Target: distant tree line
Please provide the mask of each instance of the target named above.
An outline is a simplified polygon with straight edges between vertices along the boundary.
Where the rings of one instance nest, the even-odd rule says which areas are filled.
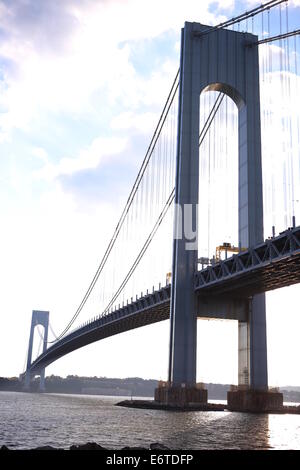
[[[82,377],[74,375],[70,375],[65,378],[53,375],[46,377],[45,382],[46,392],[53,393],[95,394],[96,395],[117,395],[149,397],[153,396],[155,387],[157,387],[158,381],[154,380],[147,380],[139,378],[128,378],[124,379],[100,377]],[[15,391],[22,391],[23,385],[17,377],[7,378],[0,377],[0,390]],[[39,383],[39,377],[36,377],[31,384],[31,391],[38,391]]]
[[[154,390],[157,386],[158,382],[155,380],[146,380],[139,378],[129,378],[121,379],[117,378],[95,377],[83,377],[70,375],[65,378],[63,378],[53,375],[46,378],[45,384],[47,392],[60,393],[77,393],[103,395],[112,395],[139,396],[143,397],[148,396],[153,396]]]
[[[149,379],[149,380],[136,377],[121,379],[117,378],[95,377],[83,377],[75,375],[70,375],[65,378],[58,376],[52,375],[45,378],[45,382],[46,392],[51,393],[88,394],[100,395],[119,396],[148,397],[154,397],[154,391],[158,384],[158,380]],[[230,388],[230,384],[216,384],[210,383],[204,385],[208,392],[209,399],[226,400],[227,396],[227,392]],[[17,377],[8,378],[0,377],[0,391],[23,391],[23,384]],[[284,397],[284,401],[296,402],[300,402],[300,393],[299,389],[291,387],[286,387],[289,389],[280,389]],[[31,388],[32,392],[38,391],[39,385],[39,376],[32,381]]]

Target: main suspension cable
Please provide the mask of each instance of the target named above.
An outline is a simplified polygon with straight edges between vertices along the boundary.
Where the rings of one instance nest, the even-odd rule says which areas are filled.
[[[247,11],[242,14],[225,21],[213,27],[208,28],[203,31],[193,33],[194,36],[199,37],[208,34],[217,30],[218,29],[228,27],[245,20],[249,18],[252,18],[257,15],[263,12],[279,5],[284,2],[288,2],[288,0],[272,0],[268,2],[259,6],[251,10]]]

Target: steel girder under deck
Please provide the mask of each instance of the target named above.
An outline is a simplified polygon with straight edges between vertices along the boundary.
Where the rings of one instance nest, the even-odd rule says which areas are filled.
[[[196,275],[195,284],[195,288],[200,297],[213,295],[218,296],[223,296],[237,299],[249,297],[259,293],[268,291],[295,284],[300,282],[300,226],[283,231],[279,236],[265,240],[265,242],[231,257],[221,261],[200,271]]]

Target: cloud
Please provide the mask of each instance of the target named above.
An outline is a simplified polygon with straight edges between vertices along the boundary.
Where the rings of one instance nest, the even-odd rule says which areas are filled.
[[[140,80],[138,71],[134,69],[130,60],[131,47],[128,43],[153,39],[171,30],[178,34],[186,19],[199,19],[203,22],[212,23],[216,21],[216,15],[208,11],[209,5],[216,2],[199,3],[195,0],[185,2],[168,0],[164,1],[141,2],[136,0],[118,1],[85,1],[79,2],[75,0],[34,2],[28,1],[0,1],[1,28],[0,57],[0,69],[2,76],[0,107],[6,111],[1,114],[0,121],[2,140],[10,138],[10,133],[15,127],[29,132],[32,121],[37,121],[46,113],[59,113],[66,112],[74,115],[96,112],[95,106],[105,99],[108,90],[109,102],[114,103],[122,97],[124,105],[137,105],[141,102],[156,100],[157,93],[146,92],[152,88],[164,89],[156,86],[161,76],[158,68],[148,79],[149,87],[145,81]],[[95,105],[95,93],[100,94],[100,99]],[[145,89],[145,100],[141,99]]]
[[[133,129],[138,131],[149,135],[151,131],[153,131],[154,127],[157,117],[156,113],[146,112],[141,114],[130,111],[126,112],[126,111],[121,113],[117,116],[112,119],[111,124],[112,129],[120,130],[124,130]]]
[[[38,147],[36,147],[32,149],[32,154],[40,160],[45,163],[48,164],[48,157],[47,153],[44,148]]]
[[[34,178],[39,179],[53,180],[61,176],[71,175],[84,170],[97,168],[101,162],[113,155],[121,153],[126,148],[127,138],[104,138],[100,137],[95,139],[94,139],[90,146],[80,151],[80,152],[77,156],[72,158],[68,157],[64,157],[56,164],[50,162],[45,150],[39,148],[35,149],[33,153],[39,158],[46,161],[45,165],[34,173]]]

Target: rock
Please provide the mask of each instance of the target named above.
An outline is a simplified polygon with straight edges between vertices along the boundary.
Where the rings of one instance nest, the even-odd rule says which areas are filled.
[[[72,445],[70,448],[70,450],[107,450],[107,449],[96,443],[92,442],[88,442],[88,443],[80,445]]]
[[[158,442],[154,443],[151,443],[150,446],[150,450],[170,450],[169,448]]]
[[[6,445],[2,445],[0,449],[1,450],[9,450],[9,449]]]
[[[121,447],[121,451],[126,450],[126,451],[130,450],[128,451],[135,450],[133,451],[137,450],[139,451],[150,450],[144,447],[131,447],[127,446],[122,448]]]
[[[64,449],[55,448],[51,446],[47,445],[45,446],[41,446],[34,449],[32,450],[62,450]]]

